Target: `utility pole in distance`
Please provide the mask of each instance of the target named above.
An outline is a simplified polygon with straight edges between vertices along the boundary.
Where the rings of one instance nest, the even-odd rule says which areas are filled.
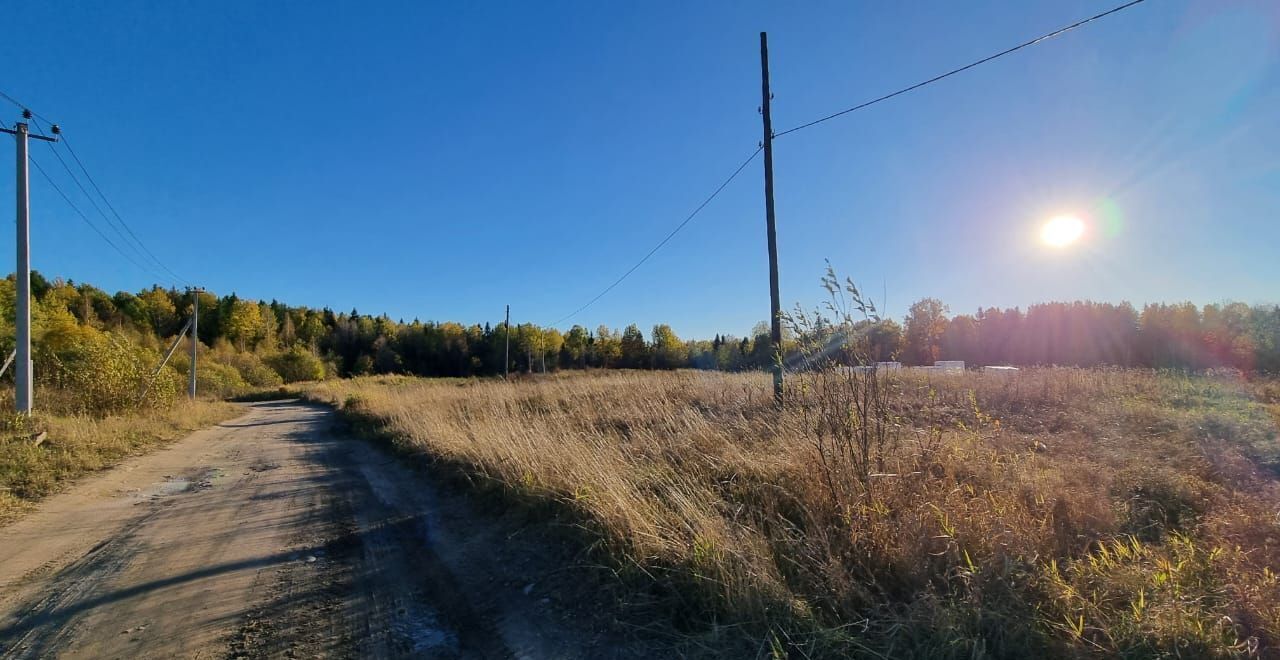
[[[781,331],[779,279],[774,205],[771,106],[767,38],[767,33],[760,32],[760,44],[762,79],[762,99],[764,170],[765,197],[769,262],[771,336],[772,352],[775,362],[773,366],[773,385],[775,402],[781,404],[783,395],[782,335]]]
[[[509,323],[510,319],[510,309],[509,304],[506,306],[504,326],[504,339],[505,343],[504,358],[504,379],[509,379],[509,351],[510,327]]]
[[[16,240],[16,304],[15,395],[16,411],[21,414],[30,414],[33,406],[33,367],[31,357],[30,228],[28,137],[55,143],[59,130],[57,124],[50,127],[54,137],[30,134],[28,124],[24,122],[17,122],[14,131],[0,126],[0,131],[14,135],[16,139],[16,223],[17,227]],[[23,110],[23,119],[31,119],[30,110]]]
[[[193,301],[193,308],[191,326],[191,344],[189,378],[189,398],[194,401],[196,397],[197,389],[198,326],[199,302],[199,293],[205,291],[201,288],[197,287],[193,287],[188,290],[192,293]]]

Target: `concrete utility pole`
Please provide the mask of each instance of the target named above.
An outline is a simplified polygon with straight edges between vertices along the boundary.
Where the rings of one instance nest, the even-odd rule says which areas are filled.
[[[509,379],[509,367],[510,361],[509,357],[510,337],[510,306],[506,305],[504,328],[504,339],[505,343],[504,358],[504,379]]]
[[[58,138],[30,134],[28,124],[24,122],[17,122],[14,131],[0,126],[0,131],[14,135],[16,139],[16,223],[17,227],[16,240],[16,303],[15,396],[16,412],[29,415],[33,407],[33,370],[31,351],[30,243],[29,168],[28,137],[53,142]],[[51,129],[55,136],[60,131],[54,124]],[[23,118],[30,118],[31,112],[24,110]]]
[[[203,292],[202,288],[194,287],[190,289],[193,299],[193,308],[191,324],[191,342],[189,380],[189,399],[195,400],[197,392],[197,373],[198,337],[199,293]]]
[[[772,148],[773,134],[771,120],[771,104],[772,96],[770,91],[767,36],[766,32],[760,32],[760,45],[762,77],[762,106],[765,197],[769,262],[771,337],[772,351],[775,362],[773,366],[774,396],[776,402],[781,403],[783,396],[782,339],[780,310],[779,275],[776,236],[773,181],[773,159]]]
[[[17,287],[16,304],[16,341],[15,390],[16,412],[30,414],[33,407],[33,369],[31,354],[30,245],[28,137],[29,133],[27,123],[18,122],[16,126],[16,199],[16,283]]]

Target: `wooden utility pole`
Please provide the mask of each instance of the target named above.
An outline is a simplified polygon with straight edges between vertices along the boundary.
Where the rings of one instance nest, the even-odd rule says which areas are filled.
[[[771,94],[770,90],[767,36],[766,32],[760,32],[760,44],[762,79],[762,99],[764,170],[765,198],[769,261],[770,307],[772,356],[774,360],[773,371],[774,400],[780,404],[783,397],[782,335],[781,331],[779,276],[776,235],[773,178],[773,159],[772,148],[773,134],[771,120]]]
[[[504,328],[504,339],[505,343],[504,358],[504,379],[509,379],[509,371],[510,359],[509,355],[510,341],[510,309],[509,304],[506,306]]]

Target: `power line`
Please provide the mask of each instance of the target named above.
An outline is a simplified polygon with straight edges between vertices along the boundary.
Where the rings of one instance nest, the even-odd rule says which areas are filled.
[[[774,138],[805,129],[906,93],[1023,49],[1146,1],[1132,0],[1124,4],[1040,36],[1013,47],[926,80],[860,104],[780,132],[773,133]],[[625,273],[593,298],[573,312],[555,321],[552,325],[557,325],[586,309],[608,293],[636,270],[678,233],[738,175],[761,151],[762,147],[754,152],[705,200],[691,214]]]
[[[131,262],[162,280],[173,278],[176,282],[190,286],[190,282],[173,271],[146,246],[114,207],[93,178],[84,164],[72,147],[63,131],[60,141],[74,160],[86,179],[114,217],[115,221],[102,210],[92,196],[58,152],[55,145],[50,145],[51,150],[73,181],[111,228],[132,251],[145,261],[150,260],[168,275],[163,275],[149,267],[145,267],[130,257]],[[68,203],[94,230],[123,255],[128,256],[87,218],[53,182],[51,177],[36,164],[37,168]],[[34,111],[7,93],[0,91],[0,98],[30,113],[37,128],[43,131],[40,120],[53,124],[52,120]]]
[[[77,163],[87,179],[106,205],[142,250],[146,253],[167,272],[180,281],[190,286],[190,282],[181,277],[169,268],[158,258],[147,247],[137,236],[116,210],[93,179],[67,139],[64,132],[61,142]]]
[[[122,249],[78,208],[33,157],[28,157],[31,163],[49,184],[84,222],[108,244],[127,260],[149,275],[158,277],[162,280],[166,278],[150,268],[140,263]]]
[[[50,148],[76,185],[85,195],[95,209],[121,238],[128,245],[144,260],[148,258],[178,282],[190,286],[190,282],[173,271],[150,250],[133,231],[116,210],[94,180],[67,140],[65,130],[60,136],[61,142],[78,165],[85,178],[117,220],[113,223],[112,218],[103,211],[58,152],[55,144],[49,144]]]
[[[100,207],[74,173],[70,168],[59,152],[50,144],[51,151],[76,186],[83,193],[90,203],[93,208],[107,223],[124,244],[131,248],[134,254],[141,258],[145,259],[137,247],[128,242],[127,236],[116,226]],[[37,124],[37,128],[44,132],[44,129]]]
[[[1022,43],[1013,47],[934,77],[888,94],[800,125],[774,134],[775,138],[813,126],[881,102],[946,78],[1057,36],[1094,21],[1141,3],[1146,0],[1132,0],[1124,4]]]
[[[32,155],[28,159],[46,181],[82,220],[109,245],[122,256],[147,274],[165,279],[152,269],[140,263],[122,249],[75,205],[66,193],[61,189],[36,160]]]
[[[775,138],[808,128],[909,92],[1010,54],[1141,3],[1146,0],[1132,0],[1124,4],[1035,38],[953,70],[871,100],[774,134]],[[761,151],[760,146],[679,224],[637,262],[612,283],[590,300],[571,313],[555,321],[552,325],[556,325],[582,312],[612,290],[633,273],[676,235],[732,182]],[[140,240],[115,209],[94,181],[86,168],[64,137],[64,144],[93,188],[136,244],[161,268],[180,281],[186,281],[162,263]],[[134,264],[152,273],[123,251],[89,220],[53,182],[40,166],[32,159],[37,169],[82,219],[109,244]],[[54,148],[54,153],[77,185],[98,211],[120,235],[124,236],[99,207]],[[25,110],[26,106],[4,92],[0,92],[0,97]],[[35,117],[43,118],[40,114],[32,113]]]
[[[2,91],[0,91],[0,98],[6,100],[20,109],[31,112],[33,117],[45,120],[46,122],[55,123],[36,112],[30,110],[29,107],[19,101],[13,97]]]
[[[759,147],[744,161],[699,205],[678,225],[636,263],[612,283],[593,298],[571,313],[555,321],[551,325],[557,325],[585,310],[613,289],[642,265],[686,226],[691,221],[733,181],[761,151],[764,147]]]

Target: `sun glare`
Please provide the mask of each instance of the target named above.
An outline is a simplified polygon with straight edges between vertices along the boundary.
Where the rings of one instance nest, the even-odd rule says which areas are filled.
[[[1077,242],[1084,233],[1085,227],[1084,222],[1077,217],[1069,215],[1064,215],[1053,218],[1044,224],[1040,234],[1042,242],[1051,247],[1064,248]]]

